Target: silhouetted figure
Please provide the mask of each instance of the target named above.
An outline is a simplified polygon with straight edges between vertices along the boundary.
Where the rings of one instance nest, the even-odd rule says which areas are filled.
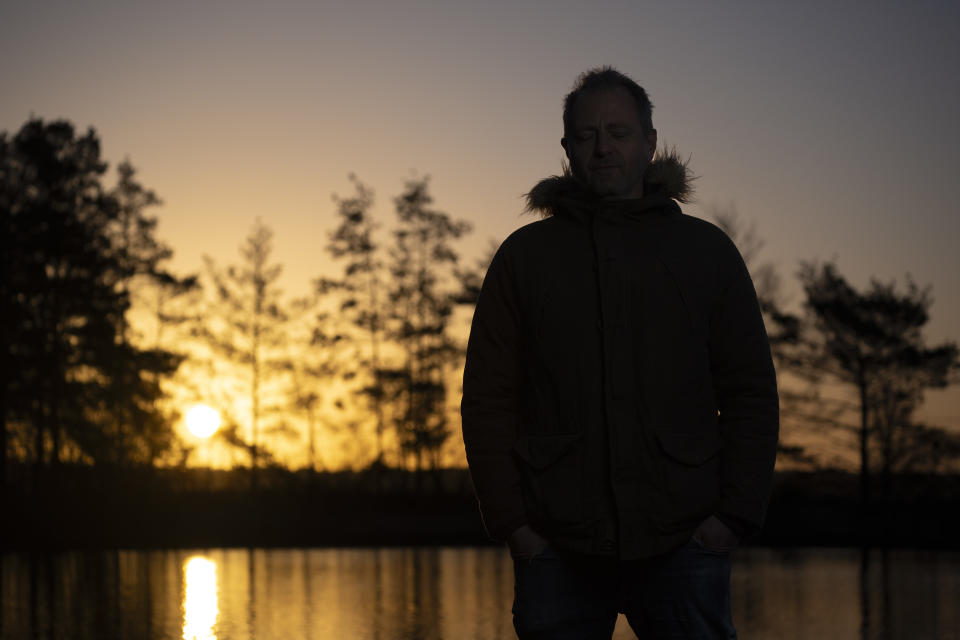
[[[481,287],[468,345],[461,410],[468,461],[488,535],[509,544],[515,567],[514,625],[520,638],[610,638],[619,610],[641,637],[736,638],[730,614],[730,551],[761,527],[770,491],[778,431],[778,393],[769,344],[752,281],[735,244],[715,225],[683,214],[675,201],[686,201],[690,191],[687,167],[670,152],[653,159],[658,140],[646,92],[613,68],[601,68],[582,74],[565,101],[563,145],[571,170],[539,182],[528,195],[529,208],[545,218],[516,230],[498,248]]]

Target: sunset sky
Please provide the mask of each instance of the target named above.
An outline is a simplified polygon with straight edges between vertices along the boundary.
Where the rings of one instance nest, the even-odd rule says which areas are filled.
[[[182,273],[201,271],[203,253],[222,263],[237,261],[237,249],[257,215],[275,229],[276,260],[285,264],[283,287],[291,294],[303,294],[313,276],[334,273],[322,248],[335,221],[331,193],[350,194],[349,172],[376,189],[378,216],[392,223],[391,200],[411,175],[429,174],[437,206],[476,226],[462,248],[467,262],[523,224],[521,196],[538,180],[560,170],[561,100],[580,70],[608,63],[629,74],[650,92],[659,139],[691,157],[699,200],[684,210],[708,219],[710,207],[734,206],[767,242],[760,259],[777,264],[793,311],[802,299],[794,275],[801,259],[836,259],[840,272],[861,288],[872,278],[904,284],[908,272],[919,285],[931,285],[935,301],[927,335],[931,343],[960,339],[960,81],[960,4],[954,2],[854,3],[558,2],[164,2],[4,2],[0,8],[0,129],[13,133],[32,115],[96,128],[111,164],[130,158],[144,183],[161,197],[159,236],[176,249],[174,267]],[[960,391],[931,393],[921,418],[960,429]]]

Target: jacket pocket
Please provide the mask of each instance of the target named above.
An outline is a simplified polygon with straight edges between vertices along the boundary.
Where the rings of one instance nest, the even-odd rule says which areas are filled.
[[[716,429],[693,432],[676,432],[668,431],[658,432],[656,437],[659,445],[664,476],[665,501],[661,528],[669,532],[676,532],[696,524],[715,510],[720,493],[720,482],[719,475],[722,441]]]
[[[719,454],[722,444],[718,433],[709,431],[705,433],[699,432],[667,432],[657,432],[657,440],[663,452],[675,461],[683,465],[698,467],[706,463]]]
[[[522,462],[524,500],[534,520],[567,524],[578,523],[582,520],[583,489],[582,482],[582,452],[579,446],[582,437],[581,433],[569,434],[528,434],[519,436],[514,446],[514,453]]]

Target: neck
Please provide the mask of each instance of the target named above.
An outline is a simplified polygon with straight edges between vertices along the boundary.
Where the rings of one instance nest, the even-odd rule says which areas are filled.
[[[611,194],[598,196],[598,199],[605,201],[615,201],[639,199],[645,195],[642,182],[636,189],[626,194]]]

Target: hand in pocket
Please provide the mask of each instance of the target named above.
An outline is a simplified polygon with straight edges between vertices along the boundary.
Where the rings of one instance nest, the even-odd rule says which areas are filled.
[[[724,551],[730,551],[737,547],[739,543],[739,539],[733,531],[718,518],[714,515],[711,515],[699,525],[693,535],[693,539],[702,547],[709,550]]]

